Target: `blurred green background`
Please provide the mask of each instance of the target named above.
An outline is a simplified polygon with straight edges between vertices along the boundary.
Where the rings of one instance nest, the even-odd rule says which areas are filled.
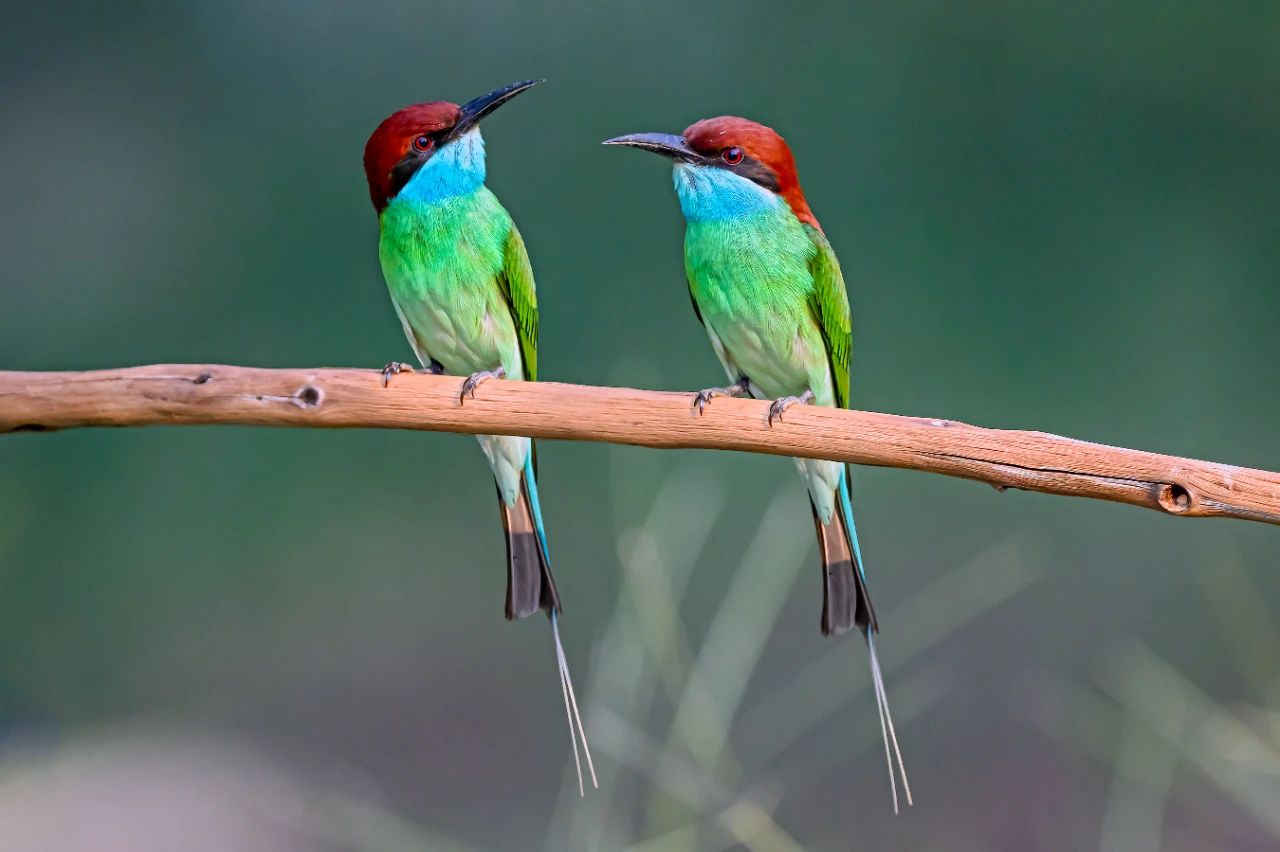
[[[791,464],[774,458],[544,442],[541,491],[566,612],[563,627],[603,787],[578,800],[546,624],[502,621],[503,549],[487,466],[471,438],[417,433],[190,428],[28,434],[0,439],[0,837],[3,848],[75,848],[77,834],[146,849],[207,820],[211,849],[625,849],[1260,849],[1280,844],[1280,535],[1263,524],[1175,520],[1128,507],[990,489],[978,484],[897,470],[859,469],[854,486],[891,694],[917,806],[893,817],[861,644],[818,635],[819,581],[808,512]],[[524,231],[540,286],[542,375],[553,380],[691,390],[723,378],[688,304],[670,170],[656,159],[600,148],[601,138],[734,112],[772,124],[793,144],[810,201],[843,261],[855,315],[854,405],[872,410],[952,418],[1275,469],[1280,302],[1280,7],[1272,3],[641,3],[397,2],[6,4],[0,44],[0,369],[61,370],[165,362],[370,366],[409,356],[376,263],[376,226],[359,161],[367,134],[392,109],[426,99],[466,100],[517,78],[549,80],[486,123],[490,183]]]

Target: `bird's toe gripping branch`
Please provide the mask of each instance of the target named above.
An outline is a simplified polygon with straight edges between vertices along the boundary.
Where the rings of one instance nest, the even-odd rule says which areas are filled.
[[[468,395],[474,399],[477,387],[485,381],[496,378],[501,379],[506,377],[506,371],[503,366],[499,366],[493,371],[479,371],[471,374],[464,381],[459,396],[459,405],[463,404]]]
[[[746,379],[741,379],[737,382],[728,386],[707,388],[700,391],[695,395],[694,406],[700,415],[704,413],[705,408],[714,397],[721,396],[732,397],[741,395],[747,392],[748,388]]]
[[[381,373],[382,377],[382,387],[387,387],[391,378],[396,375],[405,372],[411,373],[415,372],[414,368],[410,365],[397,361],[390,361],[383,369]]]
[[[382,369],[382,384],[384,388],[388,386],[390,378],[401,373],[412,373],[419,372],[413,366],[399,361],[391,361]],[[432,359],[421,371],[433,375],[443,375],[443,366]]]
[[[812,389],[807,389],[801,396],[788,396],[777,399],[770,406],[768,414],[768,423],[771,428],[775,419],[781,420],[784,412],[795,404],[808,404],[814,400],[815,395]]]

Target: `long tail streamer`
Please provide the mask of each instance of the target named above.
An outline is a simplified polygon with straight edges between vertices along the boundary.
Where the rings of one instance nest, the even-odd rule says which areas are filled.
[[[899,813],[899,804],[893,758],[896,757],[898,772],[901,776],[907,806],[913,805],[909,783],[890,711],[882,674],[874,642],[872,627],[868,626],[866,632],[869,660],[884,745],[895,815]],[[855,558],[857,569],[865,582],[864,562],[861,553],[853,517],[849,487],[849,467],[841,471],[839,486],[841,505]]]
[[[870,628],[866,636],[869,652],[870,666],[872,675],[881,727],[886,759],[890,780],[895,814],[899,813],[899,805],[893,757],[896,757],[898,772],[901,777],[907,805],[913,806],[912,796],[906,771],[889,707],[878,657]],[[889,750],[892,742],[892,758]]]
[[[585,796],[585,792],[577,739],[581,738],[582,750],[585,754],[593,788],[598,789],[598,783],[589,746],[580,715],[566,657],[558,631],[557,614],[553,608],[550,614],[560,679],[575,761],[580,796]]]

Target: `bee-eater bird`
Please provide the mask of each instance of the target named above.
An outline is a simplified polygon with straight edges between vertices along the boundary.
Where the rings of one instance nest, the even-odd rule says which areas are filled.
[[[847,408],[852,337],[849,304],[839,263],[800,186],[793,154],[782,137],[769,127],[738,117],[724,116],[696,122],[680,135],[645,133],[610,138],[603,144],[636,147],[674,160],[674,185],[686,223],[685,268],[694,310],[730,380],[729,386],[703,389],[693,402],[700,414],[714,397],[743,395],[774,400],[768,415],[770,426],[790,405],[808,403]],[[795,459],[809,494],[822,562],[825,594],[820,628],[824,634],[840,634],[856,626],[866,639],[896,813],[898,802],[891,743],[909,805],[911,796],[888,705],[873,637],[879,626],[868,592],[850,501],[847,466],[836,462]]]
[[[365,145],[364,164],[370,195],[380,223],[379,259],[392,300],[406,336],[422,367],[430,373],[463,376],[459,405],[487,378],[537,380],[538,314],[534,280],[525,245],[508,212],[486,186],[485,146],[477,124],[500,106],[540,81],[515,82],[462,105],[441,101],[417,104],[397,111],[380,123]],[[561,604],[551,571],[536,482],[536,453],[530,438],[479,435],[480,445],[493,471],[507,547],[508,563],[505,618],[522,618],[544,609],[550,619],[580,789],[583,785],[577,745],[580,735],[594,785],[595,774],[557,627]],[[394,374],[412,369],[393,361],[383,371],[384,386]]]

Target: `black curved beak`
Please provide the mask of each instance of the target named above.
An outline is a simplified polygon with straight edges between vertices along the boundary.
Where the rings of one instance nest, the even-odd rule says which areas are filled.
[[[530,88],[545,81],[539,79],[516,82],[500,88],[468,102],[460,107],[458,120],[450,132],[450,137],[455,138],[464,134],[473,128],[483,119],[511,99]]]
[[[684,137],[676,135],[660,133],[639,133],[621,136],[606,140],[601,144],[633,147],[649,151],[676,160],[688,162],[697,162],[702,156],[689,147]]]

